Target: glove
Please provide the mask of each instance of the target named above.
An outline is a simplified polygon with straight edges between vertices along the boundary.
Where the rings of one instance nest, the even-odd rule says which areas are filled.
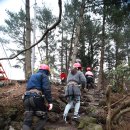
[[[48,104],[48,109],[49,111],[52,110],[53,106],[53,104]]]

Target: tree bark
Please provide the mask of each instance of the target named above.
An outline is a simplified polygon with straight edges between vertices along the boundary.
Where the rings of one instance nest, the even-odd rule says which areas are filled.
[[[118,108],[113,110],[111,118],[111,120],[115,120],[114,119],[119,112],[127,107],[130,107],[130,98],[129,100],[122,102],[122,103]]]
[[[119,120],[122,115],[128,112],[130,112],[130,107],[126,108],[120,111],[115,117],[114,122],[117,124],[119,124]]]
[[[104,89],[104,75],[103,77],[104,73],[103,70],[104,66],[103,68],[104,60],[104,52],[105,38],[105,22],[106,16],[105,9],[106,11],[106,6],[104,3],[103,12],[103,19],[102,32],[102,38],[101,47],[101,51],[100,64],[99,77],[98,85],[98,89]]]
[[[26,39],[25,37],[26,41],[26,49],[30,47],[31,45],[31,31],[30,16],[30,1],[28,0],[26,0]],[[25,53],[25,60],[26,64],[25,69],[25,76],[26,80],[31,73],[31,48],[29,51],[28,49]]]
[[[83,23],[83,17],[85,6],[85,0],[82,0],[82,3],[80,11],[80,15],[79,20],[76,27],[76,33],[74,45],[72,57],[72,61],[71,66],[75,63],[77,54],[78,53],[79,41],[80,37],[80,33],[81,27]]]
[[[110,99],[111,93],[111,86],[109,84],[106,91],[106,100],[107,104],[108,112],[106,119],[106,130],[111,130],[111,97]]]
[[[70,68],[70,64],[72,53],[73,40],[74,36],[75,24],[75,18],[74,21],[72,33],[70,44],[69,52],[68,61],[67,72],[68,74],[68,69]]]
[[[49,58],[48,51],[49,53],[48,42],[48,33],[47,33],[45,38],[46,50],[46,59],[47,65],[49,62]],[[47,29],[47,28],[46,27],[46,29]]]
[[[120,99],[116,102],[112,104],[111,103],[111,108],[113,108],[118,104],[125,99],[128,95],[124,96],[124,97]],[[103,108],[106,109],[108,107],[106,106]]]
[[[63,38],[63,27],[62,30],[62,34],[61,47],[61,73],[63,70],[63,48],[64,46],[63,41],[64,43]]]

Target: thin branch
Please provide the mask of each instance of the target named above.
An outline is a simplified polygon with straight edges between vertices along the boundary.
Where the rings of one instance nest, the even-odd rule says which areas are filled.
[[[28,48],[23,50],[14,56],[9,58],[0,58],[0,60],[14,59],[15,58],[22,53],[34,47],[38,44],[43,40],[47,33],[53,29],[55,29],[57,25],[61,22],[62,8],[62,0],[58,0],[59,10],[59,17],[56,23],[54,23],[51,27],[47,29],[41,38],[34,44]]]

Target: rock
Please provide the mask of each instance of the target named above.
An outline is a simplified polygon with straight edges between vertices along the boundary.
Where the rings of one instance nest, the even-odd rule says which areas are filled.
[[[96,123],[95,128],[95,130],[103,130],[102,126],[101,125],[97,125]]]
[[[64,94],[60,94],[62,95],[59,95],[59,99],[64,103],[67,104],[67,101]]]
[[[86,117],[81,117],[79,123],[80,121],[78,128],[79,129],[85,128],[84,127],[89,125],[91,123],[96,123],[96,118],[85,116]]]
[[[106,101],[107,100],[103,99],[99,101],[99,106],[106,106]]]
[[[11,126],[9,126],[9,130],[16,130]]]
[[[87,126],[86,127],[84,130],[103,130],[102,126],[98,124],[91,123]]]
[[[0,82],[0,87],[3,87],[4,85],[4,83],[2,82]]]
[[[4,122],[4,118],[0,117],[0,129],[4,128],[5,123]]]
[[[16,108],[11,108],[8,112],[8,116],[12,119],[10,120],[14,120],[15,119],[18,112],[18,109]]]
[[[81,97],[81,101],[86,102],[91,102],[91,100],[92,96],[89,97],[88,95],[83,95],[83,97]]]
[[[54,103],[53,106],[53,107],[52,111],[56,113],[61,113],[62,111],[60,107],[61,106]]]
[[[11,124],[10,126],[14,128],[16,130],[21,130],[23,123],[24,122],[11,121],[10,125]]]
[[[82,106],[86,106],[85,107],[89,106],[89,103],[87,102],[80,102],[81,107]]]
[[[59,121],[60,118],[58,117],[60,117],[59,114],[57,114],[53,112],[49,112],[48,115],[49,120],[48,118],[49,123],[50,122],[54,122],[52,123]]]
[[[94,106],[88,106],[90,107],[86,107],[86,113],[90,115],[94,113],[95,113],[97,108]]]
[[[97,123],[96,118],[86,116],[82,118],[81,117],[80,122],[78,126],[78,129],[89,130],[103,130],[102,126],[96,123],[96,121]]]

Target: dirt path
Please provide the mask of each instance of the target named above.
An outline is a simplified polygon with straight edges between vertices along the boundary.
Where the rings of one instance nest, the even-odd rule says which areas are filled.
[[[73,125],[75,124],[71,125],[73,124],[69,124],[64,122],[65,123],[47,123],[45,127],[46,129],[53,130],[77,130],[77,128]]]
[[[21,98],[23,94],[25,91],[25,84],[16,84],[12,86],[10,86],[0,87],[0,113],[8,112],[7,111],[7,107],[9,111],[12,106],[17,106],[17,108],[20,113],[19,113],[16,115],[20,114],[21,117],[20,117],[20,120],[16,119],[17,122],[18,120],[18,126],[20,121],[21,123],[23,120],[21,118],[22,117],[24,112],[23,107],[22,98]],[[75,122],[67,123],[67,124],[62,120],[55,122],[47,122],[45,126],[46,130],[77,130],[77,126]],[[88,102],[89,106],[93,106],[98,107],[99,105],[99,100],[101,99],[105,99],[105,97],[103,97],[101,93],[94,93],[94,91],[92,90],[86,93],[86,94],[91,100],[91,102]],[[127,113],[124,117],[122,124],[114,130],[130,130],[129,121],[130,113]],[[58,99],[59,94],[61,94],[59,90],[59,88],[63,87],[64,86],[59,86],[53,85],[52,88],[52,97],[53,95],[54,99]],[[120,94],[112,94],[115,95],[111,97],[112,99],[112,104],[121,98],[122,98],[122,95]],[[126,129],[121,129],[125,126]],[[130,96],[129,96],[126,98],[130,98]],[[1,125],[1,121],[0,123]],[[11,130],[10,128],[9,130]],[[20,130],[19,128],[18,130]]]

